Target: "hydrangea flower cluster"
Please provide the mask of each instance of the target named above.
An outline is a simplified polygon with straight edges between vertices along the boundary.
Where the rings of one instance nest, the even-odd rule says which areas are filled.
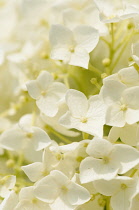
[[[133,0],[30,0],[0,0],[0,96],[1,100],[0,105],[0,210],[139,210],[139,205],[139,0]]]

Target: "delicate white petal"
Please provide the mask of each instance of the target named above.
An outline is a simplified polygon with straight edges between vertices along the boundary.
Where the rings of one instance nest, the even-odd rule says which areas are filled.
[[[74,53],[71,53],[71,55],[70,59],[68,63],[71,65],[78,66],[88,69],[88,65],[90,57],[89,56],[88,52],[84,49],[80,47],[76,47]]]
[[[2,202],[0,205],[0,209],[3,210],[11,210],[15,209],[16,206],[18,202],[18,195],[13,191],[11,191],[8,195]]]
[[[61,210],[73,210],[77,207],[72,205],[68,202],[67,201],[65,198],[66,197],[65,194],[61,194],[52,204],[50,204],[51,209],[54,210],[58,209],[59,208]]]
[[[0,137],[0,143],[3,149],[4,148],[10,150],[17,151],[24,148],[24,142],[26,141],[26,137],[24,132],[21,129],[15,128],[7,130],[5,132],[4,131]]]
[[[126,117],[125,115],[126,119],[126,122],[129,124],[133,124],[139,121],[139,109],[137,110],[132,109],[128,108],[126,112]]]
[[[81,162],[80,167],[80,177],[81,183],[87,183],[95,180],[104,179],[109,180],[113,178],[117,175],[119,168],[118,170],[118,166],[117,162],[111,161],[111,160],[107,163],[100,159],[95,159],[92,157],[87,157]]]
[[[21,167],[24,172],[32,182],[36,182],[37,181],[42,177],[43,173],[43,164],[40,162],[37,162],[24,166]]]
[[[54,94],[51,93],[47,94],[45,96],[41,96],[39,99],[39,100],[36,101],[36,103],[38,107],[41,111],[43,113],[50,117],[51,117],[55,116],[58,111],[58,106],[57,101],[58,103],[58,97]]]
[[[113,80],[109,80],[107,81],[106,81],[104,85],[101,89],[100,94],[102,97],[105,103],[108,104],[108,105],[120,100],[122,93],[126,88],[126,86],[125,85],[120,83],[120,82]]]
[[[139,151],[132,147],[127,145],[117,144],[115,144],[114,147],[115,148],[112,155],[113,158],[121,163],[121,165],[120,169],[118,173],[120,174],[124,174],[125,173],[134,167],[138,164],[139,164]]]
[[[65,62],[65,63],[69,63],[69,62],[71,58],[71,53],[69,49],[69,48],[61,46],[57,47],[56,47],[52,49],[51,54],[51,58],[55,60],[61,60]]]
[[[121,110],[120,105],[118,104],[114,104],[110,106],[109,106],[106,112],[106,124],[111,126],[122,127],[124,126],[126,122],[125,119],[125,112]]]
[[[29,93],[30,96],[34,99],[38,99],[39,98],[41,94],[41,90],[40,87],[39,87],[37,82],[35,81],[37,80],[34,80],[30,81],[26,83],[27,89]]]
[[[58,47],[68,46],[73,44],[73,35],[71,31],[67,28],[62,25],[52,25],[50,32],[50,42],[53,48],[54,47],[55,49],[56,45]]]
[[[136,123],[131,125],[126,124],[124,127],[120,128],[116,127],[112,127],[109,133],[109,136],[108,137],[111,142],[115,142],[119,137],[123,143],[124,141],[124,143],[132,146],[136,146],[138,141],[138,126]]]
[[[70,90],[67,91],[66,96],[66,102],[68,106],[71,113],[72,113],[73,117],[79,118],[84,116],[85,115],[86,115],[88,107],[88,102],[86,97],[82,92],[75,90],[70,89]]]
[[[113,149],[113,145],[108,141],[103,139],[101,139],[94,137],[92,141],[90,141],[90,142],[86,150],[86,151],[89,155],[94,157],[95,158],[103,158],[105,156],[109,155],[109,154],[112,150]]]
[[[58,196],[60,192],[60,190],[56,182],[52,176],[49,175],[45,177],[38,182],[37,183],[34,190],[34,195],[39,199],[42,201],[49,203],[52,203]]]
[[[120,136],[120,132],[122,128],[116,127],[112,127],[110,130],[108,137],[109,141],[113,143],[117,141]]]
[[[43,130],[42,129],[37,127],[33,127],[33,132],[34,130],[33,137],[30,139],[33,141],[34,149],[37,151],[41,150],[42,149],[43,149],[51,144],[51,140],[47,133]]]
[[[119,180],[111,179],[113,180],[105,180],[101,179],[103,180],[96,180],[93,182],[94,186],[98,192],[104,195],[108,196],[112,196],[120,187],[120,185]]]
[[[79,25],[81,26],[76,27],[73,32],[75,36],[75,39],[77,43],[78,47],[85,49],[89,54],[96,46],[99,40],[99,34],[97,30],[93,28],[94,27]]]
[[[48,86],[52,84],[53,80],[54,80],[52,76],[49,72],[45,71],[42,71],[38,77],[37,80],[39,86],[41,90],[45,90],[44,91],[48,89],[46,88],[50,87]]]
[[[71,182],[69,186],[68,185],[68,190],[67,194],[68,200],[71,205],[80,205],[90,200],[90,195],[87,189],[75,183]]]
[[[132,87],[125,90],[123,94],[124,101],[128,106],[129,108],[134,109],[139,109],[139,87],[137,86],[133,87]]]

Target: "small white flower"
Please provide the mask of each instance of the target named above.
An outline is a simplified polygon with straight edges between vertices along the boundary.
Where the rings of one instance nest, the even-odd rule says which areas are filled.
[[[100,18],[103,22],[108,23],[118,22],[124,19],[128,19],[132,17],[135,17],[138,13],[139,11],[136,4],[135,6],[131,1],[130,5],[128,2],[119,0],[115,1],[108,0],[102,1],[104,0],[95,0],[95,2],[100,12]]]
[[[48,206],[50,205],[46,203],[41,201],[34,196],[34,188],[36,187],[32,186],[30,187],[28,187],[22,188],[19,194],[19,202],[16,207],[15,210],[27,209],[30,210],[51,210],[50,206]]]
[[[118,174],[123,174],[130,170],[131,169],[139,163],[139,152],[131,146],[119,144],[112,145],[111,143],[106,140],[102,139],[94,138],[90,143],[87,148],[86,152],[88,153],[89,157],[85,158],[81,163],[80,168],[80,177],[81,183],[87,183],[95,180],[104,179],[108,180],[112,179]]]
[[[47,176],[42,179],[38,182],[36,184],[34,193],[36,197],[42,201],[50,203],[50,205],[53,210],[58,209],[71,210],[76,208],[76,206],[80,205],[90,200],[90,195],[88,191],[83,187],[79,185],[68,179],[62,172],[55,170],[54,170]]]
[[[68,106],[69,110],[70,111],[67,111],[65,115],[63,115],[60,119],[60,124],[68,128],[75,128],[81,131],[94,135],[101,137],[103,136],[103,126],[105,123],[105,106],[103,102],[101,100],[98,95],[90,97],[88,101],[86,97],[82,92],[79,91],[70,89],[70,90],[67,91],[66,98],[66,102]]]
[[[110,203],[113,209],[114,210],[130,210],[130,205],[132,197],[134,196],[137,190],[137,185],[138,179],[135,178],[135,179],[128,177],[124,176],[120,176],[108,181],[104,180],[102,180],[94,181],[94,185],[98,192],[102,194],[107,196],[111,196],[111,198]]]
[[[101,89],[100,95],[101,95],[105,103],[107,108],[106,115],[106,124],[109,125],[117,127],[121,127],[125,126],[126,123],[131,124],[135,123],[138,121],[139,117],[139,86],[136,86],[128,88],[123,84],[115,80],[107,80],[104,85]]]
[[[79,66],[87,69],[88,67],[89,58],[89,54],[96,46],[99,40],[99,34],[97,30],[89,26],[82,26],[82,25],[77,27],[72,31],[69,29],[61,25],[53,25],[50,32],[50,42],[52,47],[51,58],[55,60],[62,60],[67,63],[71,65]]]
[[[59,82],[54,82],[54,80],[52,76],[49,72],[43,70],[36,80],[32,80],[27,83],[27,88],[29,93],[32,98],[36,100],[36,103],[38,107],[41,111],[43,113],[50,117],[52,117],[56,115],[58,111],[58,109],[60,102],[64,97],[67,90],[66,86],[63,84]]]
[[[104,86],[105,84],[108,80],[115,80],[121,82],[121,83],[126,85],[128,87],[134,86],[138,86],[139,84],[139,75],[136,69],[132,66],[130,67],[124,68],[119,71],[116,73],[109,76],[105,78],[104,78],[103,82]]]

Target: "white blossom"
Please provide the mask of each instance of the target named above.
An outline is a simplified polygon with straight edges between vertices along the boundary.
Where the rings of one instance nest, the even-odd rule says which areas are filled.
[[[51,54],[51,58],[57,60],[62,60],[66,63],[71,64],[69,65],[79,66],[84,68],[88,68],[89,57],[89,53],[95,48],[99,40],[99,35],[97,30],[89,26],[78,26],[72,31],[69,29],[61,25],[53,25],[50,32],[50,41],[52,48]],[[54,35],[57,34],[57,36]]]

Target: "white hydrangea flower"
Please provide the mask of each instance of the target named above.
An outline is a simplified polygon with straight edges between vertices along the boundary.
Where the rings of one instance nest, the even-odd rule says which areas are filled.
[[[23,150],[27,148],[30,143],[31,143],[32,147],[35,151],[39,151],[43,149],[51,144],[51,140],[47,133],[42,129],[38,127],[32,126],[31,125],[32,116],[30,115],[24,115],[20,120],[18,125],[16,125],[2,133],[2,134],[0,137],[0,143],[3,149],[4,148],[13,151]]]
[[[101,99],[100,99],[98,95],[94,96],[91,96],[88,101],[86,97],[82,92],[79,91],[70,89],[70,90],[67,91],[66,96],[66,102],[68,106],[69,110],[70,111],[67,111],[65,115],[63,115],[60,119],[60,124],[68,128],[75,128],[78,130],[94,135],[101,137],[103,136],[103,126],[105,123],[105,106]]]
[[[82,11],[69,8],[64,11],[63,14],[64,25],[70,29],[72,30],[78,26],[79,25],[86,25],[91,26],[98,30],[100,34],[100,36],[103,36],[107,34],[108,33],[108,29],[104,23],[100,21],[99,16],[99,12],[95,5],[90,6],[90,7]]]
[[[69,65],[79,66],[87,69],[88,68],[89,58],[89,54],[96,46],[99,40],[99,34],[97,30],[92,27],[88,26],[84,26],[82,25],[78,26],[72,31],[66,27],[62,25],[53,25],[50,32],[50,41],[52,48],[51,54],[51,58],[55,60],[62,60],[66,63],[71,64]],[[54,35],[57,34],[57,36]]]
[[[118,174],[124,174],[138,164],[139,160],[139,152],[135,149],[134,148],[127,145],[119,144],[112,145],[109,141],[102,139],[94,138],[90,143],[87,148],[86,152],[88,153],[89,157],[85,158],[81,163],[80,168],[80,177],[81,183],[87,183],[95,180],[104,179],[108,180],[112,179]]]
[[[27,84],[27,88],[29,93],[32,98],[36,100],[36,103],[41,112],[50,117],[52,117],[56,115],[58,111],[58,109],[60,102],[64,97],[67,90],[66,86],[63,84],[59,82],[54,82],[54,80],[52,76],[49,72],[43,70],[36,80],[29,81]]]
[[[112,127],[109,133],[108,137],[109,141],[114,143],[115,142],[120,138],[123,143],[133,146],[137,146],[137,145],[139,142],[139,126],[137,123],[131,125],[127,124],[126,123],[124,127]]]
[[[139,12],[137,6],[131,3],[129,5],[126,1],[120,0],[114,1],[108,0],[102,1],[104,0],[97,0],[93,1],[95,2],[100,12],[100,18],[103,22],[107,23],[111,23],[118,22],[124,19],[128,19],[132,17],[135,17]]]
[[[74,174],[77,167],[79,167],[79,164],[78,159],[86,157],[87,155],[84,150],[86,150],[87,149],[83,146],[89,141],[82,141],[80,142],[75,142],[67,145],[59,146],[54,142],[48,147],[44,150],[42,160],[42,162],[35,162],[25,166],[20,167],[22,168],[22,169],[28,177],[32,182],[35,182],[47,175],[53,170],[59,170],[65,174],[69,177],[72,177]],[[68,168],[65,167],[66,164],[68,164]]]
[[[136,86],[128,88],[123,84],[115,80],[108,80],[101,89],[100,94],[102,97],[107,107],[106,116],[106,124],[109,125],[117,127],[121,127],[125,126],[126,123],[131,124],[135,123],[138,121],[139,117],[139,86]]]
[[[68,179],[62,172],[55,170],[54,170],[47,176],[42,179],[38,182],[36,184],[34,192],[35,196],[42,201],[50,203],[50,205],[51,209],[55,210],[57,208],[67,210],[71,210],[76,208],[76,206],[81,205],[86,202],[89,201],[90,197],[90,195],[88,191],[83,187],[79,185]]]
[[[22,188],[19,194],[19,202],[16,207],[15,210],[27,209],[30,210],[51,210],[50,206],[48,206],[50,205],[38,199],[34,196],[34,188],[36,187],[32,186],[30,187],[28,187]]]
[[[108,196],[112,196],[111,197],[110,203],[113,209],[114,210],[130,210],[130,205],[132,198],[135,194],[137,190],[137,185],[138,179],[136,178],[132,178],[124,176],[120,176],[108,181],[104,180],[100,180],[94,181],[94,185],[98,192],[99,192],[104,195]]]
[[[139,74],[136,69],[132,66],[130,67],[124,68],[119,71],[118,72],[107,77],[103,79],[103,83],[105,86],[105,83],[109,80],[115,80],[121,82],[121,83],[126,85],[128,87],[135,86],[139,86]]]

